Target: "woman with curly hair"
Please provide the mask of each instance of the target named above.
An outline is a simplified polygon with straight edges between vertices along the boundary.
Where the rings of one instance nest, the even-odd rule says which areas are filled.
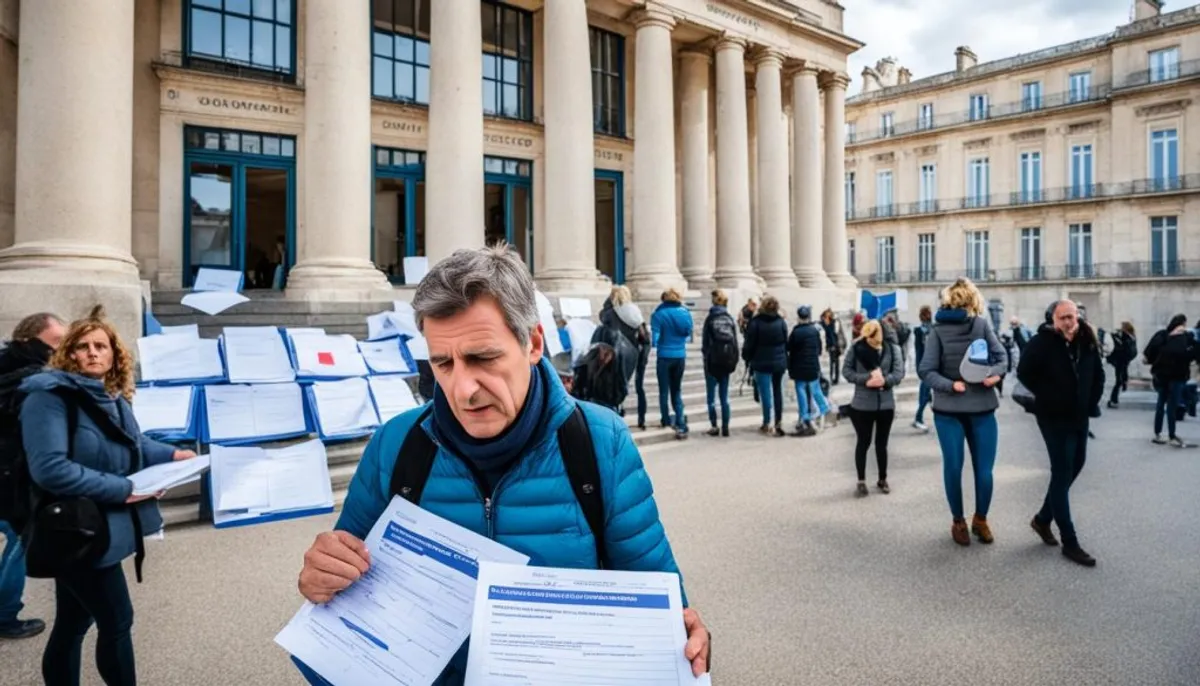
[[[134,368],[131,354],[98,305],[87,318],[73,322],[50,362],[48,370],[25,379],[20,389],[25,396],[20,415],[23,442],[31,478],[35,486],[35,512],[44,504],[86,499],[95,503],[107,526],[108,548],[94,551],[87,561],[67,566],[54,576],[56,615],[43,657],[42,672],[47,686],[79,683],[82,641],[93,622],[97,625],[96,660],[99,673],[108,686],[136,684],[132,636],[133,609],[121,562],[133,554],[140,582],[143,537],[163,528],[155,496],[134,496],[129,474],[151,465],[195,457],[192,451],[177,449],[142,436],[130,404],[134,391]],[[32,538],[39,536],[35,517]]]

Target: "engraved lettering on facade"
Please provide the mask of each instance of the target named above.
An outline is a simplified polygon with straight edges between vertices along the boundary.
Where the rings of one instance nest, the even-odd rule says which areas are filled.
[[[623,153],[619,151],[606,150],[602,149],[596,149],[595,154],[595,158],[599,160],[623,162]]]
[[[269,103],[258,101],[232,99],[215,96],[199,96],[197,100],[200,106],[216,109],[244,111],[249,111],[287,116],[293,115],[293,109],[288,106],[276,103]]]
[[[418,134],[423,132],[424,128],[422,124],[418,123],[399,120],[388,120],[384,119],[382,125],[382,129],[408,133],[413,133]]]
[[[710,13],[728,20],[740,25],[748,27],[756,31],[760,29],[761,23],[756,19],[734,12],[715,3],[710,2],[706,4],[706,11]]]
[[[517,136],[502,134],[488,134],[484,133],[484,139],[485,143],[522,148],[532,148],[534,143],[534,139],[527,137]]]

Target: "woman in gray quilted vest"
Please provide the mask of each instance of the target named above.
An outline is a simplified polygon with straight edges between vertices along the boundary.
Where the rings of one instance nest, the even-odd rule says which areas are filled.
[[[851,419],[857,435],[855,457],[858,481],[856,494],[859,498],[869,494],[865,481],[866,455],[874,437],[878,470],[877,487],[885,494],[891,492],[887,480],[888,442],[895,412],[894,387],[900,383],[904,375],[904,362],[899,347],[893,339],[886,337],[882,325],[876,320],[869,320],[862,326],[861,334],[847,350],[842,375],[848,381],[854,384]]]
[[[969,279],[961,278],[942,292],[941,307],[936,314],[918,369],[920,379],[932,389],[934,421],[942,453],[946,494],[953,519],[951,533],[954,541],[963,546],[969,545],[971,532],[983,543],[992,543],[994,539],[986,519],[993,490],[993,470],[998,444],[998,425],[994,414],[999,405],[995,387],[1007,371],[1005,351],[985,314],[984,300],[978,289]],[[964,517],[962,485],[961,481],[965,455],[964,443],[970,448],[975,484],[976,507],[969,534]]]

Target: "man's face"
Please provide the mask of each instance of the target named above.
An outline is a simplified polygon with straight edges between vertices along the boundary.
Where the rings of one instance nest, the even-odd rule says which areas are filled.
[[[37,336],[41,341],[53,349],[57,349],[61,343],[66,333],[66,327],[60,322],[53,319],[49,319],[46,328]]]
[[[1057,306],[1053,316],[1055,329],[1068,340],[1072,340],[1078,331],[1079,325],[1078,310],[1074,303],[1068,301],[1064,301]]]
[[[494,438],[514,422],[526,400],[533,366],[540,361],[543,353],[543,333],[540,326],[533,332],[529,343],[522,345],[508,327],[498,303],[490,297],[482,297],[462,313],[443,319],[425,319],[423,329],[430,353],[430,363],[436,380],[446,397],[456,418],[470,436],[477,439]]]

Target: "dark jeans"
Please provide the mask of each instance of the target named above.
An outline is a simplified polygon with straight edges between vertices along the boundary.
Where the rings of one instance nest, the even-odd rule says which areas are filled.
[[[83,569],[55,580],[56,616],[43,656],[42,671],[46,686],[77,686],[80,682],[81,650],[84,637],[94,621],[98,631],[95,652],[97,668],[106,686],[135,686],[136,678],[132,637],[133,610],[124,573],[120,563],[103,569]]]
[[[637,399],[637,411],[638,427],[644,426],[648,407],[645,389],[645,377],[649,354],[649,347],[643,347],[639,352],[639,356],[635,374],[635,387]]]
[[[967,415],[952,415],[934,412],[934,419],[943,458],[944,486],[949,506],[955,520],[964,518],[962,482],[962,473],[965,460],[964,441],[970,454],[974,477],[976,507],[974,512],[982,517],[987,517],[993,490],[993,472],[998,446],[998,424],[994,413]]]
[[[687,432],[687,424],[681,390],[682,380],[685,368],[685,358],[665,358],[659,357],[656,362],[656,370],[659,389],[659,401],[662,424],[672,426],[679,432]],[[671,412],[672,407],[674,411],[673,418]],[[668,404],[668,396],[670,400],[670,408]]]
[[[865,481],[867,451],[871,445],[873,431],[874,435],[879,480],[883,481],[887,479],[888,454],[887,450],[890,431],[894,418],[894,410],[863,411],[855,409],[850,416],[857,435],[855,458],[858,480]]]
[[[836,384],[841,380],[839,376],[841,367],[840,362],[840,353],[831,352],[829,353],[830,365],[830,384]]]
[[[1037,421],[1049,454],[1051,469],[1051,478],[1042,508],[1036,515],[1037,522],[1047,526],[1052,520],[1057,523],[1064,547],[1078,547],[1078,541],[1070,513],[1069,500],[1069,489],[1084,467],[1088,442],[1088,420],[1069,420],[1047,419],[1039,417]]]
[[[782,423],[783,404],[782,381],[784,372],[773,373],[767,372],[754,372],[754,379],[760,400],[764,425],[770,425],[773,410],[774,423],[778,425]]]
[[[23,607],[22,598],[25,586],[26,572],[24,549],[17,534],[8,522],[0,520],[0,536],[5,540],[0,558],[0,627],[15,623]]]
[[[919,385],[919,391],[918,406],[914,421],[918,423],[924,424],[925,409],[931,403],[932,397],[932,391],[929,385],[922,381]]]
[[[1156,384],[1158,391],[1154,421],[1154,430],[1155,436],[1162,433],[1164,414],[1165,414],[1170,438],[1176,438],[1176,423],[1179,411],[1183,404],[1183,395],[1186,381],[1161,381]]]
[[[1113,404],[1119,404],[1119,393],[1127,390],[1128,376],[1128,362],[1127,364],[1114,366],[1115,378],[1113,387],[1110,396],[1110,402]]]
[[[710,423],[713,428],[718,427],[717,418],[716,403],[718,399],[716,396],[718,392],[721,411],[721,420],[720,427],[728,430],[731,413],[729,399],[729,388],[730,374],[718,376],[706,374],[705,378],[706,384],[706,395],[708,415]]]

